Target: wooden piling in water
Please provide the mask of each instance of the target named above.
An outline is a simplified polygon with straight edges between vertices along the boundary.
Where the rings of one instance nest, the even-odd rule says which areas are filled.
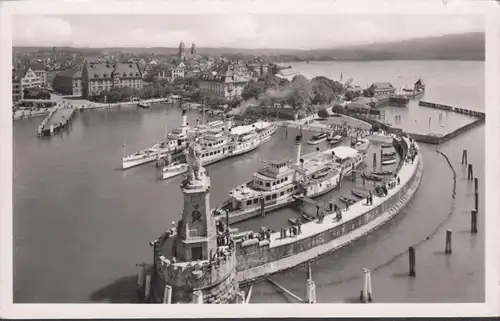
[[[373,153],[373,170],[376,170],[377,162],[377,160],[376,153]]]
[[[462,157],[462,163],[463,165],[467,165],[467,150],[463,150]]]
[[[448,229],[447,231],[446,229],[446,237],[445,250],[445,254],[451,254],[452,252],[452,231]]]
[[[473,195],[475,196],[474,198],[476,212],[478,210],[479,194],[477,192]]]
[[[409,276],[411,277],[415,277],[416,275],[415,267],[416,255],[414,247],[410,246],[409,249]]]
[[[472,211],[471,209],[471,233],[473,234],[477,233],[477,216],[478,212],[477,209],[473,209]]]
[[[474,192],[477,193],[478,193],[478,179],[476,176],[474,179]]]
[[[172,291],[172,287],[169,285],[165,285],[163,301],[164,304],[171,304]]]
[[[261,217],[264,217],[265,215],[265,200],[262,196],[260,199],[260,205]]]
[[[363,290],[361,290],[360,299],[362,303],[372,302],[372,294],[371,275],[371,271],[365,268],[363,270],[364,275],[364,279]]]
[[[468,164],[468,180],[473,180],[473,168],[472,164]]]

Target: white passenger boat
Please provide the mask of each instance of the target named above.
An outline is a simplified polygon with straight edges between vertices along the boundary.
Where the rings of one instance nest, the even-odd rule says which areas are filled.
[[[191,126],[187,123],[186,111],[182,110],[182,122],[180,127],[169,133],[166,128],[165,133],[165,138],[161,141],[148,148],[142,149],[130,155],[126,156],[126,147],[124,144],[124,155],[122,158],[122,169],[126,169],[158,160],[165,157],[168,153],[173,153],[185,147],[188,137],[193,134],[197,133],[202,134],[209,129],[216,129],[221,130],[225,126],[231,126],[231,121],[224,122],[219,120],[205,125]]]
[[[202,153],[200,158],[203,167],[233,156],[240,155],[255,149],[262,144],[270,140],[271,136],[276,132],[277,126],[271,123],[262,122],[258,122],[252,125],[234,127],[222,132],[207,130],[198,142],[202,148]],[[176,161],[172,162],[168,160],[166,165],[160,170],[160,179],[166,179],[171,178],[187,172],[188,166],[181,166],[187,162],[186,155],[178,157]]]
[[[364,161],[365,157],[361,152],[349,147],[341,146],[319,152],[315,152],[301,157],[301,136],[297,136],[296,143],[296,160],[292,163],[288,161],[268,162],[267,166],[254,173],[252,181],[243,184],[229,191],[229,199],[212,212],[215,217],[225,217],[227,210],[229,222],[231,224],[261,215],[262,209],[266,212],[285,206],[295,201],[295,197],[304,196],[311,198],[325,194],[336,188],[341,180]]]
[[[150,108],[151,106],[151,104],[147,102],[143,101],[138,103],[138,107],[143,108]]]
[[[354,141],[351,144],[353,148],[361,152],[366,152],[368,149],[370,145],[370,140],[369,140],[365,138],[359,138]]]
[[[342,142],[344,138],[342,135],[337,135],[333,136],[330,140],[329,138],[329,141],[331,145],[336,145]]]
[[[326,133],[320,133],[313,136],[312,137],[308,142],[308,144],[313,145],[314,145],[318,144],[327,140],[328,136],[328,134]]]

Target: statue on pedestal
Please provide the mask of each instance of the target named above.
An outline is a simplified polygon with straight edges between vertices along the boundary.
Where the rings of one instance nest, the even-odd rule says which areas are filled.
[[[196,181],[201,180],[202,176],[201,165],[201,150],[198,144],[194,141],[188,144],[188,149],[187,161],[188,165],[188,182],[192,182]]]

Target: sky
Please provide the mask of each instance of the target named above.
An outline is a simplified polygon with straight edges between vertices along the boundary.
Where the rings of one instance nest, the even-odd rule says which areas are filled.
[[[339,46],[391,41],[469,32],[484,31],[484,18],[480,16],[466,15],[329,15],[250,15],[246,14],[224,15],[208,14],[204,15],[16,15],[13,19],[13,46],[62,46],[85,47],[177,47],[182,39],[188,48],[193,41],[199,47],[272,48],[306,49],[330,48]]]

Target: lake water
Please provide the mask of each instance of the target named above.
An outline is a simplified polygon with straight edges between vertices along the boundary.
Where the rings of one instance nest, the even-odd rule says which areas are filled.
[[[47,139],[37,139],[35,130],[42,118],[33,118],[14,122],[14,302],[60,303],[65,302],[132,302],[135,295],[136,263],[149,262],[151,258],[149,242],[157,237],[179,217],[182,209],[180,177],[165,181],[157,181],[155,166],[150,164],[124,171],[120,170],[123,143],[129,152],[150,145],[163,137],[166,121],[170,129],[180,125],[180,109],[171,106],[155,105],[151,111],[128,108],[117,110],[88,111],[78,114],[70,131]],[[313,264],[312,271],[319,302],[351,302],[362,289],[362,268],[371,268],[375,302],[479,302],[484,300],[484,213],[484,197],[480,199],[478,235],[469,235],[470,210],[473,206],[472,184],[466,181],[466,170],[460,165],[462,149],[467,149],[474,171],[480,182],[479,193],[484,196],[484,126],[480,126],[440,146],[421,145],[425,165],[423,182],[415,198],[397,218],[379,230],[346,248]],[[425,100],[484,111],[484,62],[429,61],[394,61],[389,62],[296,63],[292,65],[294,72],[338,78],[342,72],[345,77],[351,76],[361,85],[379,81],[391,81],[398,87],[400,78],[409,83],[421,76],[430,89]],[[251,178],[252,173],[261,166],[263,160],[290,157],[293,152],[294,129],[281,129],[272,140],[251,153],[208,166],[212,182],[211,201],[213,205],[225,200],[229,189]],[[278,282],[304,298],[306,270],[300,267],[274,277]],[[267,216],[264,222],[259,220],[245,222],[237,226],[241,229],[283,225],[293,213],[293,209],[283,209]],[[254,285],[252,302],[288,302],[286,298],[265,281]],[[408,246],[423,241],[417,248],[417,278],[406,278]],[[453,229],[453,255],[443,255],[445,229]],[[453,174],[444,157],[437,153],[436,148],[448,155],[457,175],[456,198],[452,198]],[[187,121],[194,122],[200,115],[191,111]]]

